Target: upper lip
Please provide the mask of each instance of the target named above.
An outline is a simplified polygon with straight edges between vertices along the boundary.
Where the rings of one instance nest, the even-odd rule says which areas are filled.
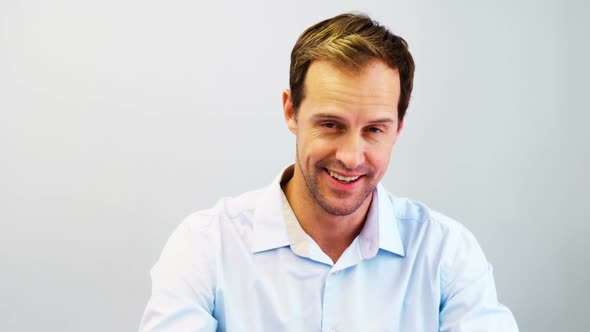
[[[331,172],[343,177],[359,177],[363,175],[365,174],[357,173],[359,174],[351,173],[345,173],[338,171],[330,169],[326,169],[329,171],[327,172]]]

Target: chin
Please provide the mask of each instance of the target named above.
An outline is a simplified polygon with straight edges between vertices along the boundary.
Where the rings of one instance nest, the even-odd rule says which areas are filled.
[[[364,195],[360,197],[356,197],[347,199],[338,198],[332,199],[327,198],[326,195],[319,195],[323,197],[316,197],[316,199],[325,212],[332,215],[339,216],[345,216],[350,215],[356,212],[370,196],[373,191],[374,190],[370,190]]]

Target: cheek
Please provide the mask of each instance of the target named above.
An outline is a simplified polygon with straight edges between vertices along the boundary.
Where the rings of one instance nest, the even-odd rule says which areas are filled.
[[[369,163],[374,167],[376,171],[384,172],[388,165],[390,160],[391,152],[391,146],[382,147],[377,149],[372,150],[369,154],[368,159]]]
[[[314,138],[298,139],[298,152],[300,156],[309,159],[315,159],[313,160],[323,159],[330,154],[330,147],[334,144],[331,144],[320,139]]]

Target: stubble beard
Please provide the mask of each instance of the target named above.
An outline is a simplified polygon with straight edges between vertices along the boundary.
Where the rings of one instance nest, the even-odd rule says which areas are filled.
[[[349,204],[331,204],[328,197],[322,193],[319,182],[319,178],[324,174],[326,168],[330,169],[329,165],[333,165],[339,163],[336,161],[323,160],[312,166],[312,169],[306,172],[303,167],[298,152],[297,154],[297,162],[309,192],[317,204],[327,213],[336,216],[347,216],[357,211],[371,193],[375,190],[376,184],[369,182],[373,179],[372,172],[368,172],[363,176],[368,178],[362,180],[367,182],[370,185]],[[336,196],[336,193],[327,193]],[[325,191],[329,191],[329,189],[324,187]],[[343,169],[343,167],[338,168]]]

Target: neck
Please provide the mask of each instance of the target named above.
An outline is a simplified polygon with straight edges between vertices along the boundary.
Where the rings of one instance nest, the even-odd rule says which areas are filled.
[[[372,199],[372,195],[366,199],[363,203],[356,211],[349,215],[343,216],[330,214],[322,208],[310,192],[296,166],[293,176],[283,189],[291,207],[299,223],[303,229],[335,263],[346,249],[358,235],[362,230]]]

